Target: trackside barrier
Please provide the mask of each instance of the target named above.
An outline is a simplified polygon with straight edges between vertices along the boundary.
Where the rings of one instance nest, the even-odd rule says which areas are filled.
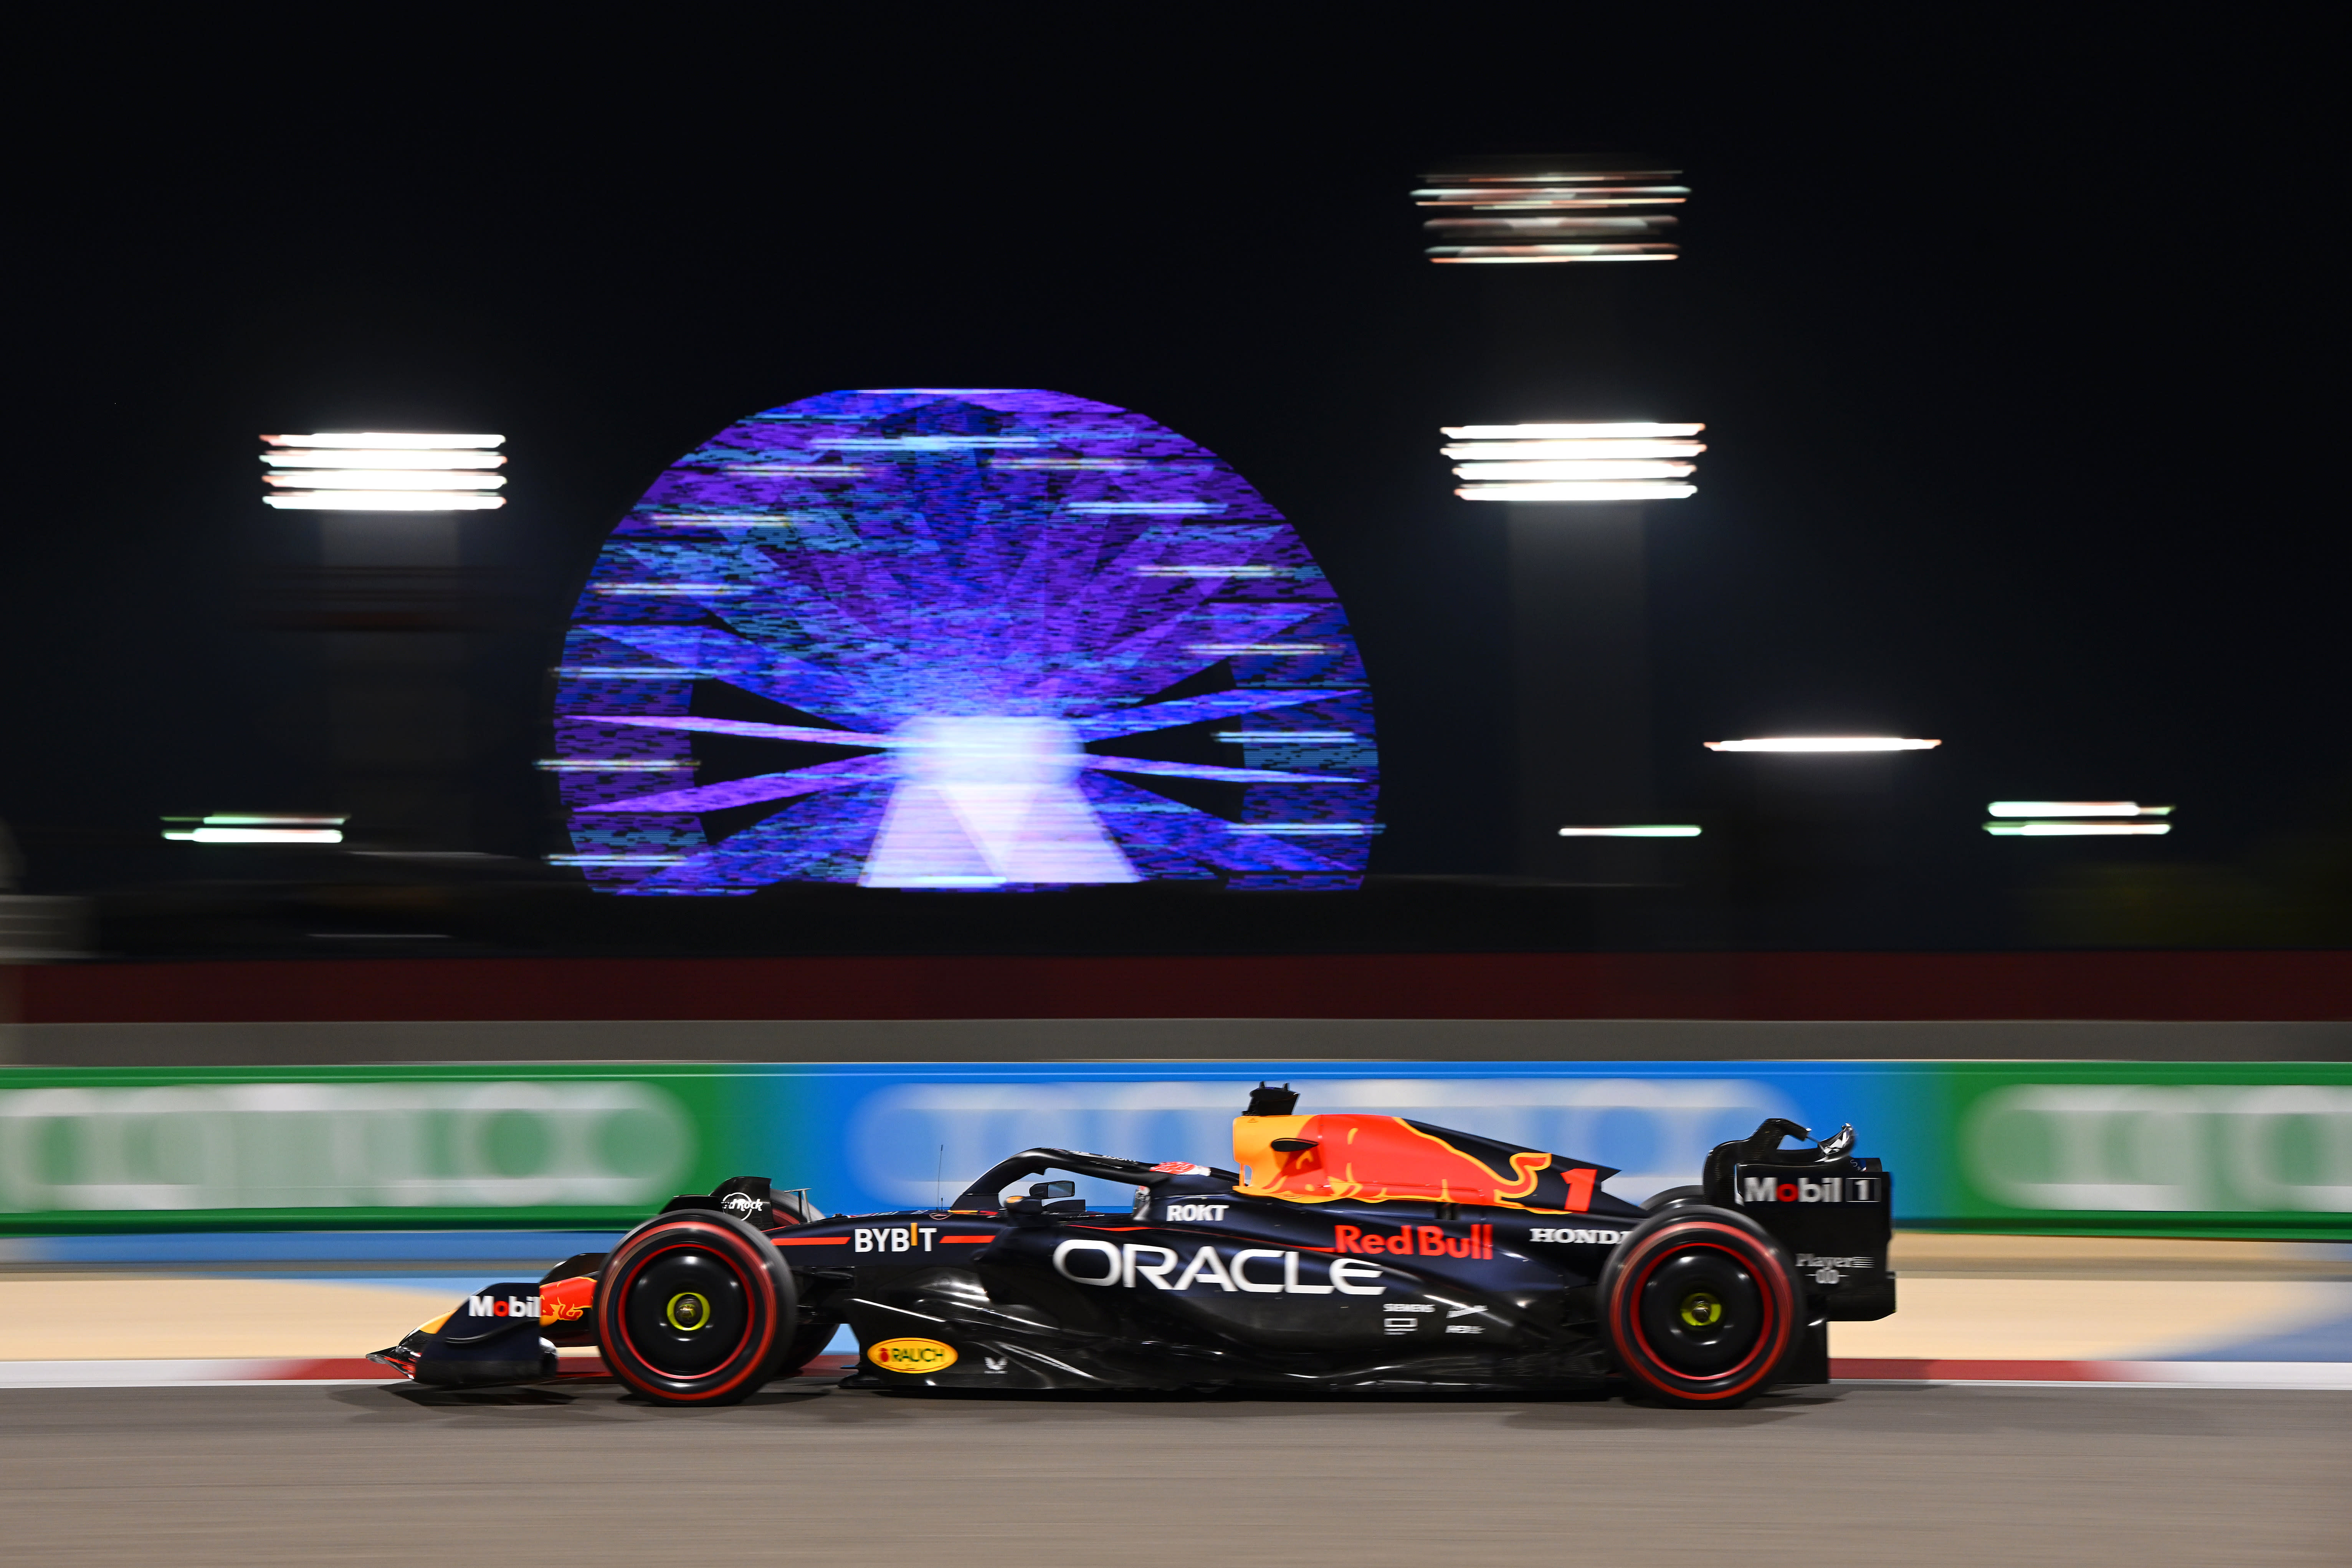
[[[607,1228],[628,1225],[669,1195],[749,1171],[809,1188],[828,1211],[858,1212],[940,1204],[1001,1154],[1036,1144],[1148,1158],[1224,1162],[1244,1089],[1264,1079],[1297,1084],[1304,1110],[1391,1112],[1572,1154],[1620,1168],[1610,1188],[1633,1199],[1695,1179],[1705,1150],[1777,1114],[1825,1131],[1849,1120],[1896,1173],[1897,1221],[1915,1226],[2111,1234],[2352,1238],[2352,1064],[2032,1062],[1332,1063],[774,1066],[485,1065],[375,1068],[0,1069],[0,1233],[485,1227]],[[1094,1203],[1124,1204],[1124,1189],[1088,1183]]]

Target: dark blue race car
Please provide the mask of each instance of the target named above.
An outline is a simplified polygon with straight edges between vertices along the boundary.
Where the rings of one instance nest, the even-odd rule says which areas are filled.
[[[1708,1155],[1701,1183],[1631,1204],[1605,1190],[1612,1168],[1391,1116],[1296,1113],[1295,1092],[1260,1085],[1234,1125],[1234,1169],[1037,1148],[1005,1158],[943,1209],[825,1217],[760,1176],[676,1199],[606,1253],[571,1258],[537,1282],[494,1284],[373,1358],[430,1385],[469,1386],[559,1376],[558,1346],[595,1346],[606,1372],[646,1398],[674,1405],[728,1405],[803,1368],[845,1324],[860,1347],[850,1385],[897,1391],[1280,1389],[1332,1392],[1564,1392],[1616,1389],[1677,1405],[1736,1405],[1772,1387],[1827,1381],[1827,1323],[1885,1317],[1895,1310],[1889,1173],[1853,1152],[1851,1127],[1819,1143],[1782,1147],[1808,1131],[1778,1118]],[[1069,1176],[1133,1184],[1132,1212],[1088,1211]]]

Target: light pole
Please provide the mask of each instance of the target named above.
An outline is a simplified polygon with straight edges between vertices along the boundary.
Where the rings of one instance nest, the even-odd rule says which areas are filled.
[[[1516,752],[1510,870],[1520,879],[1594,886],[1660,882],[1661,839],[1696,832],[1624,832],[1674,826],[1656,823],[1652,773],[1643,524],[1646,505],[1688,497],[1701,426],[1624,418],[1643,395],[1635,376],[1647,359],[1627,342],[1627,285],[1654,266],[1680,257],[1679,224],[1691,193],[1664,159],[1627,155],[1552,154],[1473,158],[1444,163],[1424,175],[1412,198],[1423,211],[1425,258],[1473,284],[1476,365],[1470,406],[1530,423],[1448,426],[1445,447],[1463,500],[1502,503],[1510,582]]]
[[[323,636],[329,689],[328,734],[341,809],[351,815],[355,837],[378,846],[405,850],[450,850],[470,841],[471,808],[462,775],[468,754],[462,681],[465,658],[461,513],[503,507],[503,436],[385,432],[324,432],[262,436],[267,505],[278,510],[318,512],[321,599],[304,619]]]
[[[1660,880],[1658,838],[1696,834],[1607,831],[1654,827],[1643,527],[1645,504],[1687,498],[1704,426],[1696,424],[1616,422],[1446,427],[1444,455],[1454,460],[1458,498],[1505,505],[1513,625],[1516,753],[1513,866],[1517,875],[1540,880],[1596,885],[1639,885]]]

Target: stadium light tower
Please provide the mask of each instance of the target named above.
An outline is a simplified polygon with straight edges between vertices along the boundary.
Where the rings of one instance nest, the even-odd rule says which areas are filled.
[[[1458,498],[1505,504],[1513,618],[1516,755],[1514,867],[1524,877],[1601,885],[1639,884],[1658,879],[1658,851],[1644,839],[1681,836],[1569,830],[1638,826],[1654,822],[1647,675],[1643,521],[1645,503],[1689,498],[1704,425],[1618,422],[1445,427],[1444,455],[1454,460]]]
[[[320,633],[328,690],[326,731],[340,804],[352,816],[355,837],[398,851],[449,851],[470,842],[472,809],[463,775],[468,756],[463,682],[467,652],[461,602],[464,575],[462,514],[505,507],[502,435],[341,430],[261,436],[265,505],[278,511],[318,513],[320,598],[297,623]],[[187,835],[201,842],[288,842],[222,836],[252,826],[236,823],[192,828]]]
[[[1658,823],[1652,773],[1643,527],[1647,506],[1691,497],[1704,426],[1633,416],[1640,357],[1628,349],[1623,278],[1649,270],[1588,264],[1676,260],[1680,215],[1691,194],[1675,170],[1654,158],[1549,155],[1473,159],[1427,174],[1412,198],[1425,212],[1426,258],[1450,269],[1473,266],[1482,362],[1468,397],[1473,406],[1515,415],[1519,422],[1445,426],[1444,447],[1463,501],[1502,503],[1512,609],[1515,757],[1512,871],[1527,879],[1593,885],[1635,885],[1663,881],[1664,839],[1696,837],[1695,831]]]

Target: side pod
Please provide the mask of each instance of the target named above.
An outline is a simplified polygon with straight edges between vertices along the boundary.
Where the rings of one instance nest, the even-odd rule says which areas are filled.
[[[541,1298],[536,1285],[504,1281],[464,1299],[454,1311],[421,1325],[394,1346],[372,1353],[368,1359],[391,1367],[426,1385],[453,1388],[533,1380],[554,1375],[558,1367],[554,1347],[541,1338]]]

